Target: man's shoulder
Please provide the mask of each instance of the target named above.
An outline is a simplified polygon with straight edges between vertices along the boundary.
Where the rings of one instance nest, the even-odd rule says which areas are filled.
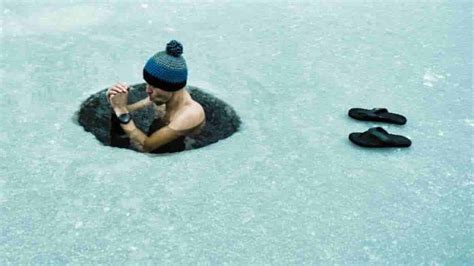
[[[195,127],[199,125],[205,118],[205,113],[203,107],[199,103],[195,102],[183,108],[177,115],[173,121],[170,121],[169,127],[175,130],[187,130]]]

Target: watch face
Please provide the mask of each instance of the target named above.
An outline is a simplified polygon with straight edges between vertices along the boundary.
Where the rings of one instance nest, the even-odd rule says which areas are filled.
[[[119,116],[118,117],[119,122],[122,124],[127,124],[129,121],[130,123],[131,117],[129,113],[125,113],[123,114],[122,114]]]

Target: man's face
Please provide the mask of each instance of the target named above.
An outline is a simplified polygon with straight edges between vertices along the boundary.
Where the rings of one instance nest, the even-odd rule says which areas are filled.
[[[148,84],[147,83],[146,90],[146,91],[149,96],[150,100],[156,104],[160,105],[165,103],[168,102],[171,97],[173,93],[171,92],[166,91],[159,88],[154,87]]]

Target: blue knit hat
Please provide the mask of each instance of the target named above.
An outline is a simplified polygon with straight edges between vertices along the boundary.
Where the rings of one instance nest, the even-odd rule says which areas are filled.
[[[187,66],[184,57],[181,56],[183,52],[183,48],[181,44],[175,40],[173,40],[167,44],[165,51],[158,52],[147,61],[143,70],[143,76],[146,82],[154,87],[173,92],[181,89],[186,86],[187,78]]]

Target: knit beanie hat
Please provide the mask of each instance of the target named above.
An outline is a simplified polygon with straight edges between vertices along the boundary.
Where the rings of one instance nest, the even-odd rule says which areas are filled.
[[[181,56],[183,52],[183,46],[175,40],[173,40],[167,44],[165,51],[161,51],[157,53],[148,60],[143,70],[143,76],[146,82],[154,87],[156,87],[171,92],[179,90],[186,86],[187,78],[187,66],[184,57]]]

